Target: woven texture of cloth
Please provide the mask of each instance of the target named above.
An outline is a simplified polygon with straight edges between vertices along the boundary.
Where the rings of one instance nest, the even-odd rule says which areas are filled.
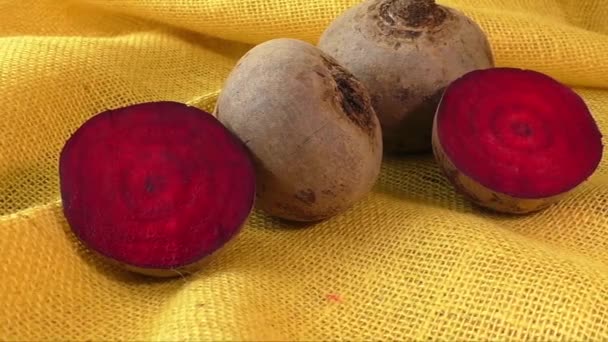
[[[291,37],[315,43],[328,22],[357,0],[25,0],[0,2],[0,275],[0,340],[326,340],[331,339],[466,340],[607,340],[608,332],[608,164],[604,161],[591,179],[560,203],[534,215],[513,217],[481,211],[453,191],[430,155],[385,159],[379,182],[372,193],[344,214],[310,227],[295,227],[255,212],[236,240],[216,254],[204,270],[189,277],[152,282],[97,260],[73,238],[62,214],[58,178],[58,154],[68,136],[89,117],[102,110],[151,100],[174,100],[211,110],[225,78],[240,56],[256,44],[272,38]],[[608,128],[608,2],[604,0],[447,0],[439,2],[463,10],[487,32],[498,64],[540,70],[572,86],[585,99],[605,135]]]

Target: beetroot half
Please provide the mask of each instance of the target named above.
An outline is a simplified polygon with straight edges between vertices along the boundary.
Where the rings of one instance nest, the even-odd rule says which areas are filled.
[[[182,271],[191,272],[199,268],[204,258],[223,246],[239,232],[252,210],[255,196],[255,177],[253,163],[243,143],[226,129],[217,119],[207,112],[175,102],[153,102],[139,104],[103,112],[88,120],[70,137],[61,151],[59,170],[64,214],[74,234],[91,250],[134,271],[155,276],[176,276]]]
[[[446,89],[438,107],[433,126],[433,144],[434,154],[441,168],[456,188],[474,202],[487,208],[506,213],[526,213],[542,210],[562,198],[591,176],[598,167],[603,154],[602,135],[584,101],[571,89],[546,75],[535,71],[510,68],[494,68],[469,72],[449,85]]]

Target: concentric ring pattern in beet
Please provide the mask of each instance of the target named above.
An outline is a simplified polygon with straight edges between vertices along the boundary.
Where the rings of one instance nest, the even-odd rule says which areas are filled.
[[[105,256],[133,266],[147,268],[172,268],[194,263],[218,249],[238,233],[251,211],[255,195],[255,180],[254,167],[246,147],[215,118],[207,112],[175,102],[154,102],[139,104],[100,113],[83,124],[67,141],[60,155],[60,184],[65,216],[74,233],[89,247]]]
[[[602,157],[602,136],[586,104],[573,90],[544,74],[535,71],[510,68],[493,68],[473,71],[455,81],[446,89],[437,112],[436,119],[438,138],[444,151],[456,168],[466,175],[489,189],[518,198],[541,198],[560,194],[572,189],[585,180],[595,171]]]

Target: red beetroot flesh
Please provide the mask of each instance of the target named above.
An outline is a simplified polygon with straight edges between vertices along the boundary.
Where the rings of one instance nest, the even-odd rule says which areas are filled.
[[[452,83],[446,90],[436,116],[438,137],[446,154],[461,172],[489,189],[518,198],[540,198],[552,196],[571,190],[589,177],[596,169],[602,157],[602,136],[584,101],[572,90],[546,75],[534,71],[509,68],[494,68],[470,72]]]
[[[140,104],[101,113],[88,120],[67,141],[60,155],[60,184],[65,216],[74,233],[89,247],[105,256],[130,265],[143,268],[174,268],[196,262],[220,248],[238,233],[251,211],[255,195],[255,178],[253,165],[245,146],[209,113],[176,102],[156,102]]]

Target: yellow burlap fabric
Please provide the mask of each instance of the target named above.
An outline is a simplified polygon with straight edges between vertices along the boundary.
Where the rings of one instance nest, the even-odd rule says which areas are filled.
[[[21,0],[0,2],[0,340],[262,340],[393,339],[486,340],[607,340],[608,334],[608,166],[605,161],[590,181],[561,203],[539,214],[522,217],[499,216],[478,209],[454,193],[429,156],[386,159],[376,190],[345,214],[311,227],[296,228],[255,213],[235,242],[216,255],[205,270],[185,279],[152,282],[113,268],[93,257],[74,240],[61,213],[58,191],[57,159],[64,141],[84,120],[100,110],[143,101],[169,99],[211,109],[225,77],[238,58],[254,44],[276,37],[296,37],[314,43],[329,21],[358,0]],[[457,7],[476,19],[489,35],[498,65],[531,68],[547,73],[575,87],[588,103],[604,132],[608,131],[608,2],[603,0],[446,0],[441,3]]]

